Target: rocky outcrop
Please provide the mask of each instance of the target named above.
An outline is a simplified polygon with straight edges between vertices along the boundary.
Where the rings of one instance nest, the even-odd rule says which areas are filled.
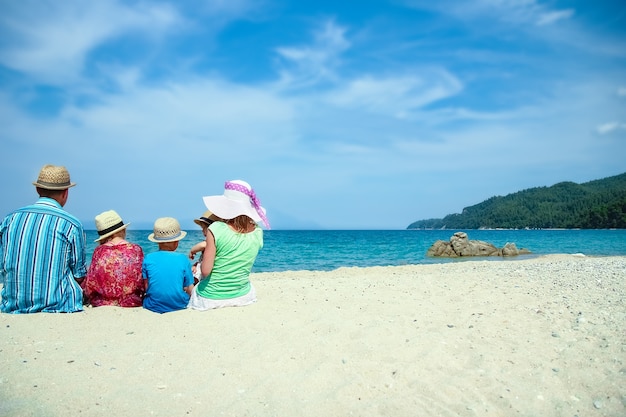
[[[451,237],[449,242],[441,240],[436,241],[427,251],[427,256],[436,257],[457,257],[480,256],[516,256],[522,254],[527,254],[531,253],[528,249],[518,249],[514,243],[506,243],[504,247],[498,248],[490,243],[478,240],[469,240],[467,233],[463,232],[457,232]]]

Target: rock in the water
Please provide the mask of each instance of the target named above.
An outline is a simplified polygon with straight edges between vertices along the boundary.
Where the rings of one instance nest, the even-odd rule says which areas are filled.
[[[467,233],[463,232],[457,232],[451,237],[449,242],[438,240],[431,246],[427,252],[427,256],[438,257],[455,257],[478,256],[514,256],[531,253],[528,249],[518,249],[514,243],[507,243],[504,247],[500,249],[490,243],[478,240],[469,240]]]

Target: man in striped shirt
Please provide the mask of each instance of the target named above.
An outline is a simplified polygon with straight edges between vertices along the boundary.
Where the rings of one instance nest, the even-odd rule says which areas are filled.
[[[41,170],[35,185],[39,198],[35,204],[17,210],[7,215],[0,225],[0,281],[2,286],[0,310],[5,313],[66,312],[83,311],[83,294],[80,285],[86,274],[86,256],[85,233],[79,220],[62,209],[68,198],[69,188],[77,184],[71,183],[68,171],[62,166],[46,165]]]

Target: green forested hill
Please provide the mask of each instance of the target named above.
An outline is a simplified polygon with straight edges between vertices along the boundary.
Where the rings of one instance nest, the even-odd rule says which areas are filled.
[[[540,187],[528,189],[504,196],[492,197],[476,205],[464,208],[461,214],[450,214],[441,219],[431,219],[417,221],[408,226],[408,229],[440,228],[457,229],[501,228],[580,228],[589,229],[612,228],[626,228],[626,173],[581,184],[570,182],[562,182],[549,187]]]

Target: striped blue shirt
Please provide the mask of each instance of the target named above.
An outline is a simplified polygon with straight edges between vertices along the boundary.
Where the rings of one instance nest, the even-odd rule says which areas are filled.
[[[6,216],[0,225],[0,277],[2,286],[0,311],[7,313],[63,312],[83,311],[83,297],[82,290],[74,278],[86,277],[86,243],[84,230],[79,220],[62,209],[61,205],[53,199],[42,197],[34,204],[17,210]]]

